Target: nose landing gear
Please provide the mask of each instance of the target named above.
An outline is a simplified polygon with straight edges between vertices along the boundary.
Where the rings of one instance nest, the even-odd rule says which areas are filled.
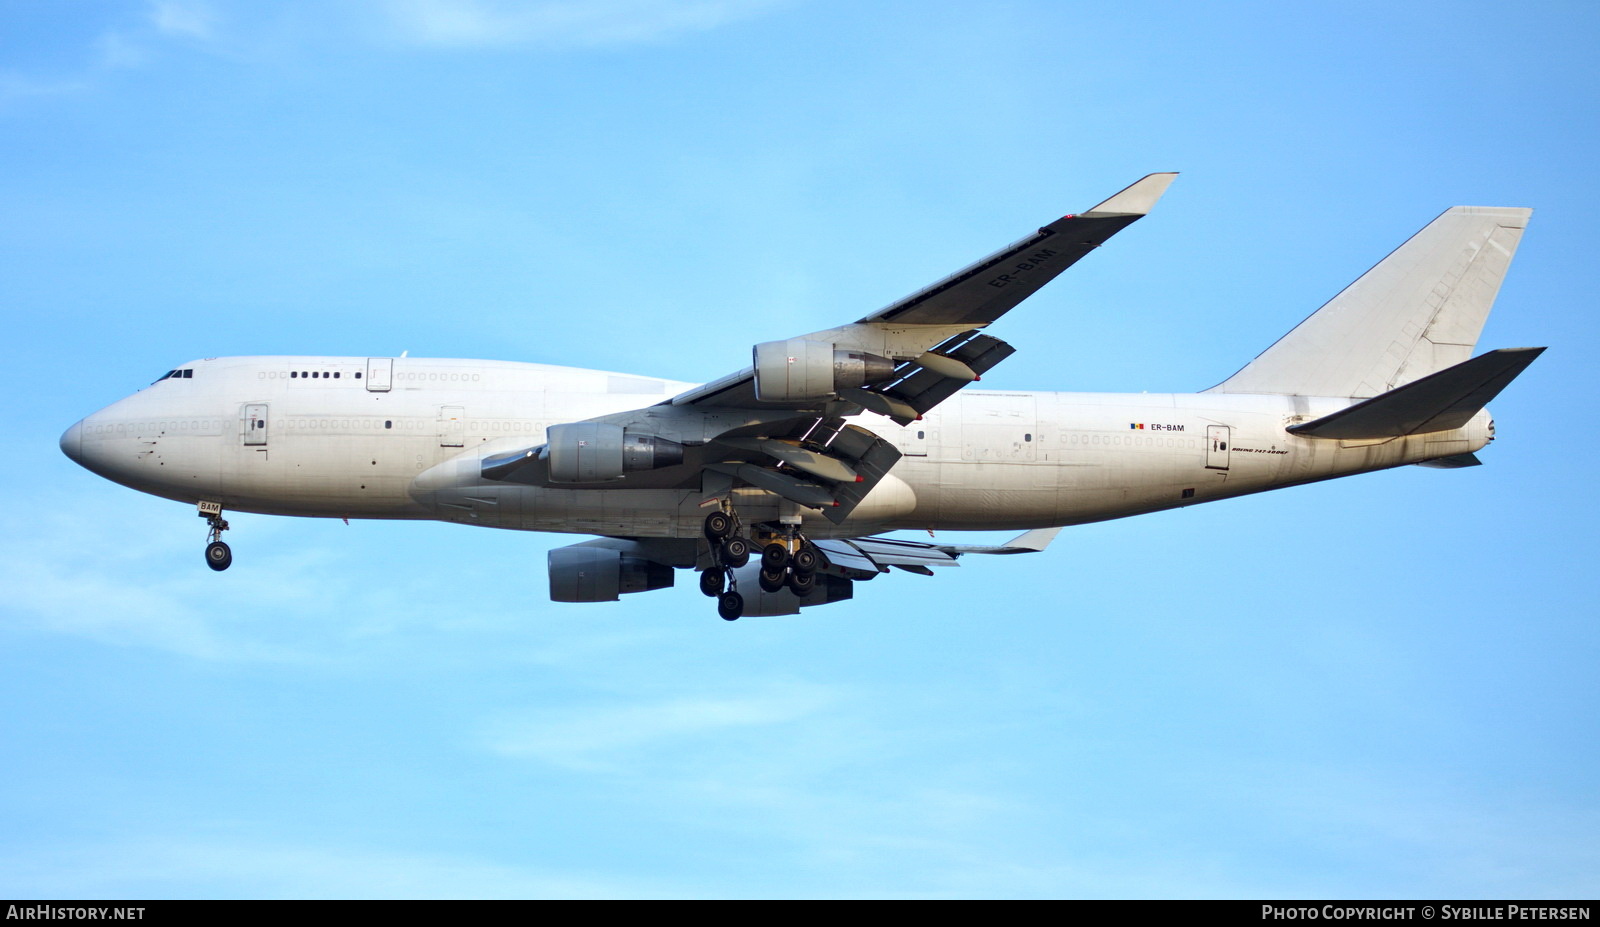
[[[215,571],[224,571],[231,566],[233,559],[230,547],[220,539],[222,532],[228,529],[228,522],[221,517],[222,509],[220,503],[208,502],[199,502],[198,507],[198,515],[208,521],[208,541],[205,551],[205,560],[208,567]]]

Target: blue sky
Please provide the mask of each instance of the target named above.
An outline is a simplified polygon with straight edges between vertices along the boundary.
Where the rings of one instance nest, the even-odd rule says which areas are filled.
[[[1586,896],[1600,891],[1596,545],[1587,409],[1595,393],[1597,7],[1587,3],[875,3],[604,0],[573,2],[108,2],[0,4],[0,312],[11,451],[0,462],[13,495],[0,537],[0,895],[76,897]],[[1158,169],[1184,172],[1159,209],[995,326],[1019,350],[984,385],[1019,389],[1193,391],[1221,380],[1449,205],[1534,206],[1536,214],[1479,347],[1552,346],[1494,405],[1501,438],[1472,471],[1395,471],[1067,531],[1046,554],[968,562],[933,579],[899,574],[860,587],[854,601],[790,617],[721,623],[690,583],[602,606],[548,603],[543,555],[563,539],[444,526],[234,517],[235,568],[215,575],[201,565],[203,526],[188,509],[98,480],[59,455],[56,436],[70,423],[195,356],[274,353],[494,357],[706,380],[744,365],[750,345],[854,319],[1051,220]]]

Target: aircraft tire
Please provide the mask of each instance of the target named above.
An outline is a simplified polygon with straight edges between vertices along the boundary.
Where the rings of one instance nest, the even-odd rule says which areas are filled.
[[[720,617],[727,621],[737,620],[742,614],[744,603],[743,597],[739,593],[730,591],[722,594],[718,601],[718,612]]]
[[[699,580],[701,593],[709,597],[718,598],[723,594],[726,583],[726,571],[719,567],[713,567],[702,572]]]
[[[810,573],[816,570],[819,560],[818,555],[813,547],[808,543],[800,548],[793,556],[793,567],[798,572]]]
[[[734,528],[734,519],[724,512],[712,512],[706,518],[704,524],[704,533],[707,538],[714,542],[720,541],[732,535]]]
[[[721,548],[723,563],[732,568],[738,568],[747,564],[750,558],[750,543],[741,537],[733,536],[724,541]]]
[[[785,584],[785,575],[783,571],[770,571],[763,569],[758,574],[758,583],[763,592],[774,593],[782,589]]]
[[[816,573],[810,572],[793,571],[787,576],[787,584],[792,592],[798,596],[805,596],[815,588],[816,582]]]
[[[789,553],[785,545],[776,542],[766,545],[763,549],[761,555],[761,564],[764,571],[777,573],[788,566],[790,558]]]
[[[220,572],[229,568],[233,560],[230,547],[225,543],[218,540],[207,545],[205,553],[205,559],[207,564],[212,570]]]

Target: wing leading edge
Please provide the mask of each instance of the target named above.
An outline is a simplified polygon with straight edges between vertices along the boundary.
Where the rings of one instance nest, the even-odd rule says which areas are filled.
[[[860,320],[861,324],[892,322],[902,324],[953,324],[979,328],[993,322],[1109,238],[1149,212],[1175,178],[1175,171],[1148,175],[1089,210],[1061,218],[965,268]]]
[[[942,362],[952,353],[942,348],[952,341],[964,344],[973,340],[977,330],[989,325],[1118,232],[1148,213],[1177,175],[1174,171],[1147,175],[1089,210],[1057,219],[1028,236],[852,324],[802,336],[799,340],[829,342],[842,349],[868,351],[899,361],[895,376],[901,381],[923,370],[956,377],[958,388],[976,377]],[[671,405],[749,408],[793,407],[794,403],[777,403],[757,397],[753,366],[688,391],[670,400]],[[851,397],[845,400],[870,411],[892,414]],[[982,349],[1004,343],[992,338]],[[963,362],[980,376],[981,372],[969,360]]]

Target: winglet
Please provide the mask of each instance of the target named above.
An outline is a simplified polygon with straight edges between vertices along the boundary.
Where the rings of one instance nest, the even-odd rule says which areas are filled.
[[[995,546],[983,545],[927,545],[957,556],[964,554],[1013,554],[1039,552],[1045,549],[1061,531],[1061,527],[1028,530],[1002,545]]]
[[[1163,172],[1149,174],[1097,205],[1078,215],[1086,217],[1095,217],[1113,215],[1129,215],[1142,216],[1148,214],[1176,177],[1178,172]]]
[[[1021,552],[1036,552],[1043,551],[1055,538],[1061,531],[1062,527],[1051,527],[1053,528],[1034,529],[1026,532],[1007,542],[1003,547]]]

